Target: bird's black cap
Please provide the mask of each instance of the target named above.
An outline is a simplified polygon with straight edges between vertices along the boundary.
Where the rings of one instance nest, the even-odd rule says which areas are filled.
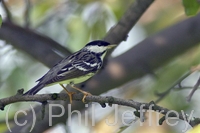
[[[91,42],[90,41],[87,45],[86,43],[86,46],[96,46],[94,45],[103,46],[107,46],[111,44],[105,41],[100,40],[96,40]]]

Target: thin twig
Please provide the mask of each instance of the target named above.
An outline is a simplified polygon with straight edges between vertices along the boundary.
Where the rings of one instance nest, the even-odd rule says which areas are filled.
[[[27,29],[30,25],[30,14],[31,4],[30,0],[24,0],[25,4],[25,15],[24,13],[25,26]]]
[[[198,88],[200,85],[200,76],[199,78],[194,86],[187,99],[188,102],[190,102],[192,97],[194,93]]]
[[[181,86],[181,82],[186,78],[192,73],[200,69],[200,65],[198,65],[196,66],[191,68],[191,70],[189,71],[176,81],[170,88],[165,91],[161,93],[155,92],[156,95],[160,97],[154,102],[157,103],[161,101],[161,100],[169,94],[172,89],[180,90],[182,89],[189,88],[193,88],[189,95],[188,94],[187,101],[190,102],[193,95],[195,91],[199,88],[200,84],[200,76],[199,78],[194,86],[195,87],[183,87]],[[179,85],[179,88],[175,88],[176,85]]]
[[[190,71],[189,71],[174,83],[169,89],[164,92],[161,93],[155,92],[156,95],[160,97],[154,102],[158,103],[160,101],[169,94],[169,92],[173,89],[179,90],[187,88],[193,88],[189,95],[188,94],[187,101],[190,102],[193,95],[195,91],[199,88],[200,84],[200,76],[199,78],[194,86],[195,87],[183,87],[181,86],[181,82],[186,78],[192,73],[196,71],[199,71],[200,69],[200,65],[196,65],[198,66],[193,66]],[[176,85],[179,85],[179,88],[175,88]]]
[[[175,86],[178,85],[180,86],[182,81],[186,78],[191,74],[191,71],[189,71],[185,74],[174,83],[170,88],[165,91],[161,93],[157,92],[155,92],[155,96],[156,95],[159,97],[156,101],[155,99],[155,103],[158,103],[159,102],[169,94],[172,89],[175,89]],[[180,88],[182,88],[181,86]]]
[[[7,21],[12,22],[12,15],[7,6],[5,2],[3,1],[5,0],[2,0],[2,4],[7,17],[6,18]]]

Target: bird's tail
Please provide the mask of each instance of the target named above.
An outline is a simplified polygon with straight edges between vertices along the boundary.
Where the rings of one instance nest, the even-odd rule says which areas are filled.
[[[46,85],[43,84],[38,84],[25,93],[23,94],[26,95],[34,95],[39,91]]]

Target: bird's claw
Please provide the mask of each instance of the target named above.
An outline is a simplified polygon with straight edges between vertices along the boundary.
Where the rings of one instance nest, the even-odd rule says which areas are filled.
[[[69,97],[70,103],[71,105],[73,100],[72,97],[74,93],[75,95],[75,92],[67,92],[67,93]]]
[[[84,104],[85,102],[86,104],[85,99],[87,96],[91,96],[93,94],[86,92],[83,93],[84,95],[82,99],[82,101]]]

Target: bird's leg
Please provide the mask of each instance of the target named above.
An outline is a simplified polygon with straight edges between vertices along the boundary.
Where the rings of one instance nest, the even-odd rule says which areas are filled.
[[[76,92],[70,92],[62,85],[64,84],[60,84],[61,87],[65,90],[69,97],[70,103],[71,105],[72,103],[72,95]]]
[[[74,86],[74,84],[70,84],[72,88],[73,88],[79,91],[84,94],[83,99],[82,97],[82,102],[85,103],[85,100],[86,96],[91,95],[93,95],[91,93],[84,91]]]

